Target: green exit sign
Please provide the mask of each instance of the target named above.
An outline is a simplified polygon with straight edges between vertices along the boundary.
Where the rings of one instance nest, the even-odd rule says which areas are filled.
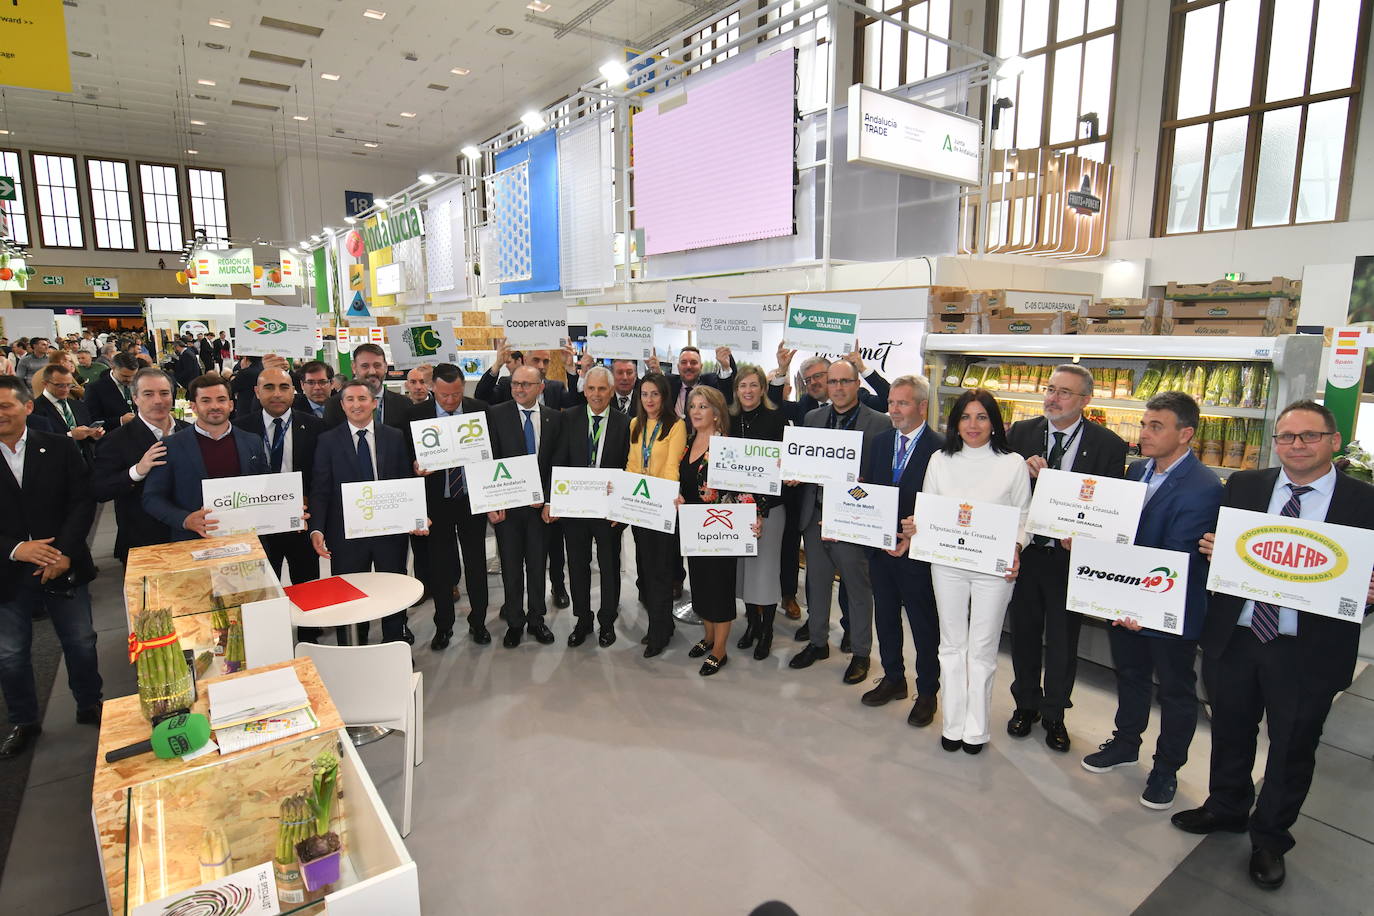
[[[1245,280],[1245,274],[1242,272],[1229,272],[1224,275],[1225,280],[1233,282],[1239,282]]]
[[[44,275],[41,280],[42,285],[51,286],[64,286],[64,277],[60,276]]]

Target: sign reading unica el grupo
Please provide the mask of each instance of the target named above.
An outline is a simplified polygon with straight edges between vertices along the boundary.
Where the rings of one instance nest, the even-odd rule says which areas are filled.
[[[853,84],[848,93],[848,161],[895,169],[934,179],[969,185],[981,184],[982,122],[937,108],[892,96],[859,84]]]

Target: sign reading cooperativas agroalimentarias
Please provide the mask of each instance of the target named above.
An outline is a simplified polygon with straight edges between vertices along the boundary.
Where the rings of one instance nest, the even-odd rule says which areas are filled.
[[[424,233],[423,221],[417,204],[401,209],[378,215],[375,226],[364,226],[362,232],[366,251],[373,252],[387,248],[397,243],[421,237]]]

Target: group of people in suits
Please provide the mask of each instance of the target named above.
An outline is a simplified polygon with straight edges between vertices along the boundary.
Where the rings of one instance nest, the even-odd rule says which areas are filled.
[[[1332,460],[1341,443],[1329,411],[1307,400],[1282,411],[1274,433],[1278,468],[1233,473],[1225,486],[1192,454],[1200,407],[1179,391],[1158,393],[1143,408],[1139,459],[1127,466],[1127,443],[1084,416],[1093,395],[1092,373],[1073,363],[1057,367],[1043,390],[1044,415],[1005,427],[994,394],[974,388],[955,399],[940,433],[929,421],[930,383],[916,374],[888,381],[855,358],[804,361],[798,400],[785,397],[793,353],[780,349],[777,370],[735,365],[728,351],[717,353],[718,373],[702,373],[700,351],[684,348],[673,377],[654,371],[640,377],[633,361],[574,364],[566,385],[544,377],[554,353],[503,353],[470,398],[458,366],[437,365],[419,402],[383,388],[387,361],[381,348],[365,343],[352,353],[353,377],[331,394],[332,369],[312,361],[292,375],[276,360],[254,367],[251,409],[242,410],[223,376],[202,373],[187,385],[195,422],[170,417],[176,383],[164,371],[116,363],[95,402],[114,423],[90,457],[59,404],[48,403],[70,433],[38,431],[25,421],[40,408],[19,379],[0,379],[0,444],[10,473],[0,480],[27,509],[0,521],[9,548],[0,613],[0,677],[12,716],[0,756],[17,754],[37,733],[26,615],[9,612],[39,602],[47,606],[62,639],[81,721],[98,721],[100,697],[87,585],[95,570],[85,543],[95,500],[115,502],[120,558],[133,546],[211,535],[216,523],[200,496],[203,479],[299,470],[307,497],[307,529],[263,538],[273,569],[297,582],[318,578],[323,558],[334,572],[415,570],[434,602],[433,651],[452,645],[461,585],[467,594],[467,632],[474,645],[490,644],[485,536],[494,529],[503,583],[504,646],[554,642],[545,599],[555,530],[565,545],[572,646],[615,644],[626,551],[623,526],[601,519],[557,519],[544,501],[492,513],[473,513],[464,467],[424,473],[415,462],[408,429],[411,421],[484,413],[495,457],[535,456],[546,492],[554,466],[616,468],[670,481],[680,503],[755,503],[757,555],[689,561],[692,594],[707,635],[687,652],[709,677],[725,667],[737,602],[744,602],[746,629],[734,647],[769,657],[777,613],[797,593],[797,543],[804,544],[807,612],[789,668],[805,669],[830,657],[832,596],[838,578],[848,685],[867,680],[875,638],[883,676],[860,699],[871,708],[909,697],[902,619],[915,646],[911,726],[926,727],[939,715],[942,748],[977,755],[991,739],[989,717],[1003,619],[1010,616],[1014,707],[1006,732],[1025,739],[1039,721],[1049,749],[1067,753],[1081,618],[1065,609],[1071,543],[1025,534],[1024,521],[1036,479],[1045,468],[1143,481],[1147,494],[1134,543],[1190,553],[1183,634],[1173,637],[1121,620],[1109,630],[1118,699],[1114,733],[1081,763],[1096,774],[1137,763],[1157,682],[1162,722],[1140,802],[1157,810],[1171,808],[1199,715],[1193,664],[1200,644],[1213,716],[1211,792],[1204,806],[1173,816],[1179,829],[1250,831],[1252,879],[1265,888],[1281,885],[1293,822],[1310,785],[1318,737],[1332,701],[1353,675],[1357,625],[1206,592],[1205,582],[1218,511],[1223,505],[1374,528],[1374,488],[1338,472]],[[787,424],[862,433],[861,480],[898,488],[897,544],[886,552],[821,536],[822,488],[788,481],[778,497],[713,488],[707,469],[714,436],[781,440]],[[1021,511],[1016,554],[1005,574],[993,576],[909,559],[918,492],[1012,505]],[[409,535],[345,539],[341,484],[424,475],[427,524]],[[648,613],[643,656],[661,656],[674,636],[672,602],[683,559],[671,533],[632,529],[637,592]],[[1257,796],[1250,774],[1260,716],[1269,716],[1270,746],[1264,789]],[[415,641],[404,610],[382,620],[382,639]],[[38,499],[68,507],[61,515],[36,509]],[[593,606],[593,555],[599,574],[599,602]]]

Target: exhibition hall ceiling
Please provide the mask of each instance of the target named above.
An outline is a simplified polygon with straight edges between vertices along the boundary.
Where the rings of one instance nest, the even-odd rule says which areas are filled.
[[[598,65],[631,47],[666,38],[729,4],[713,0],[547,0],[547,4],[530,0],[64,0],[73,86],[72,94],[9,88],[3,91],[0,145],[34,149],[70,149],[218,165],[271,165],[287,154],[418,168],[515,123],[523,111],[546,105],[596,75]]]

